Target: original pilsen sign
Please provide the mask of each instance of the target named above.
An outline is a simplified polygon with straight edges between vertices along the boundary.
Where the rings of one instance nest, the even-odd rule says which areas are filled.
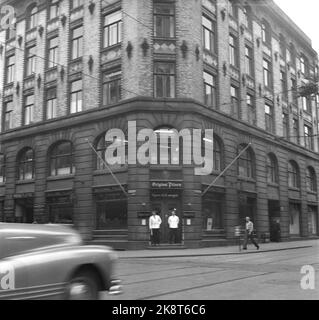
[[[154,189],[182,189],[183,187],[183,186],[182,182],[170,181],[152,181],[151,184],[151,188]]]

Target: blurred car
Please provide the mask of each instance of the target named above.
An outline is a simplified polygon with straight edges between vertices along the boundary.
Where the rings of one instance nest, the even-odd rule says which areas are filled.
[[[119,280],[113,279],[113,270],[117,255],[110,247],[84,245],[80,236],[76,231],[67,226],[55,225],[0,223],[0,299],[43,299],[88,300],[98,299],[100,292],[107,291],[110,295],[120,294],[122,289]]]

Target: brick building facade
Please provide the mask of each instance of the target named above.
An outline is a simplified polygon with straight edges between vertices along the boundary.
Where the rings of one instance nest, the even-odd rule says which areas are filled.
[[[167,227],[165,221],[171,209],[176,208],[181,219],[180,234],[182,243],[189,247],[210,246],[233,241],[235,226],[243,223],[243,218],[248,215],[253,218],[259,237],[270,236],[274,220],[280,220],[282,239],[318,236],[318,187],[319,177],[318,100],[313,97],[297,97],[298,88],[318,77],[318,56],[312,48],[310,39],[272,2],[195,0],[98,0],[88,1],[74,0],[5,1],[16,9],[15,29],[0,31],[0,67],[1,149],[0,220],[7,221],[74,224],[86,240],[109,244],[122,248],[143,248],[149,244],[148,218],[152,209],[157,209],[162,216],[162,242],[167,240]],[[207,176],[195,176],[193,165],[131,165],[113,166],[112,170],[129,194],[127,198],[112,176],[90,147],[90,141],[101,155],[106,148],[104,136],[107,130],[118,127],[127,133],[128,121],[136,121],[138,130],[145,128],[164,130],[194,128],[214,130],[214,173]],[[203,191],[249,142],[250,147],[204,196]]]

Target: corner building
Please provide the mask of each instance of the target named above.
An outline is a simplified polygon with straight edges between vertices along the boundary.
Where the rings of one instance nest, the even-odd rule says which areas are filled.
[[[4,221],[73,224],[88,242],[108,244],[117,248],[134,249],[147,247],[149,243],[148,218],[152,209],[159,210],[163,220],[161,235],[163,244],[168,241],[167,217],[171,209],[176,208],[181,221],[179,234],[182,244],[187,247],[214,246],[235,241],[234,227],[243,223],[244,216],[250,216],[255,224],[259,238],[270,239],[274,220],[280,220],[282,240],[318,237],[318,177],[319,173],[318,142],[318,97],[297,97],[298,88],[314,79],[318,79],[318,57],[311,45],[311,41],[272,1],[184,0],[95,0],[89,1],[73,0],[3,1],[16,9],[16,23],[12,28],[0,31],[0,84],[1,130],[0,219]],[[112,166],[112,170],[130,196],[125,195],[111,175],[87,143],[87,138],[103,157],[106,147],[105,134],[109,129],[118,128],[127,134],[128,121],[136,121],[138,130],[149,128],[159,132],[192,128],[214,130],[214,172],[207,176],[194,176],[194,165],[132,165]],[[203,191],[250,142],[250,147],[203,197]]]

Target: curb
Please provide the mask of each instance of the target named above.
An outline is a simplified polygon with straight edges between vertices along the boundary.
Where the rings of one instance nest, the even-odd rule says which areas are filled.
[[[165,255],[161,256],[157,255],[149,256],[140,256],[122,257],[118,257],[119,260],[128,259],[145,259],[166,258],[173,258],[190,257],[194,257],[215,256],[223,256],[232,255],[253,254],[259,254],[267,252],[273,252],[284,251],[300,249],[310,248],[314,247],[311,245],[307,245],[309,246],[303,246],[284,248],[276,249],[249,251],[232,252],[224,253],[215,253],[195,254],[183,254],[177,255],[179,254],[171,255]]]

